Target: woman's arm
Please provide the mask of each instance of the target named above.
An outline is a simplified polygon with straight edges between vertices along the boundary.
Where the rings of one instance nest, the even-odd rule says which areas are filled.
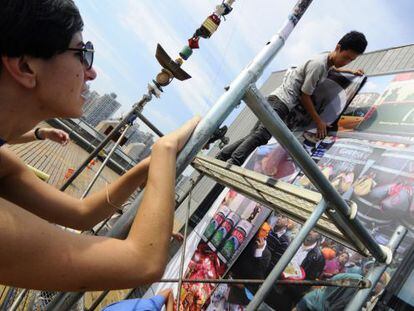
[[[87,230],[114,213],[116,209],[111,205],[121,206],[129,197],[134,191],[146,181],[147,177],[150,157],[142,161],[112,184],[89,196],[83,200],[76,199],[60,191],[48,184],[40,180],[9,150],[5,148],[0,148],[0,196],[16,204],[34,214],[48,221],[64,226],[79,230]],[[107,199],[107,192],[111,202],[110,204]]]
[[[2,234],[2,243],[0,243],[0,283],[18,287],[51,290],[71,291],[128,288],[155,281],[161,277],[167,261],[168,247],[172,229],[174,206],[174,194],[176,154],[184,145],[199,120],[194,118],[180,129],[162,138],[155,143],[149,165],[147,185],[143,199],[126,240],[75,234],[65,231],[18,207],[6,203],[0,204],[0,230]],[[0,187],[2,194],[8,192],[3,189],[7,185],[2,178]],[[48,209],[60,208],[49,204]],[[0,157],[0,163],[4,164],[4,157]]]
[[[38,135],[40,139],[48,139],[54,141],[63,145],[66,145],[69,141],[69,134],[62,130],[53,128],[39,128],[37,131],[37,135]],[[16,138],[11,140],[6,143],[11,144],[17,144],[26,143],[34,141],[38,139],[35,134],[36,129],[34,129]]]

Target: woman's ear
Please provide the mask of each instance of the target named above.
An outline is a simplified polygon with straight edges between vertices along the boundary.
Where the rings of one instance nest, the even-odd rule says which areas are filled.
[[[36,75],[31,65],[30,61],[32,58],[24,56],[16,57],[2,56],[1,59],[4,71],[5,69],[8,73],[16,82],[24,87],[29,88],[34,88],[36,85]]]

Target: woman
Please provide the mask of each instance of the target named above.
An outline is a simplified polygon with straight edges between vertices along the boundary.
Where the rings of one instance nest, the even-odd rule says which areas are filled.
[[[0,202],[0,231],[3,239],[0,245],[0,284],[33,289],[71,291],[129,288],[158,280],[162,276],[166,263],[174,210],[174,190],[177,152],[181,150],[200,119],[195,117],[179,129],[159,139],[152,148],[152,154],[106,188],[82,200],[75,199],[38,180],[14,154],[4,146],[0,148],[0,197],[6,200]],[[1,54],[0,71],[0,145],[20,137],[41,121],[55,117],[80,118],[84,101],[83,95],[87,82],[95,79],[96,73],[92,66],[94,48],[90,42],[84,43],[81,32],[84,23],[73,0],[0,0],[0,50]],[[79,235],[62,230],[49,222],[80,230],[89,229],[113,213],[137,188],[146,183],[145,194],[126,240],[118,240],[113,238]]]
[[[349,254],[346,252],[343,252],[339,253],[337,257],[336,257],[331,260],[327,260],[325,264],[324,269],[321,275],[321,279],[327,279],[331,278],[337,274],[346,272],[345,271],[345,266],[349,260]]]

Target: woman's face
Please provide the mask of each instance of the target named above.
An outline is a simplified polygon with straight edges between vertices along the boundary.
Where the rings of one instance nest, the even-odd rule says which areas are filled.
[[[96,78],[96,73],[93,68],[89,69],[81,62],[81,55],[79,51],[68,50],[54,56],[50,59],[46,60],[39,60],[39,69],[37,77],[36,94],[39,105],[38,106],[42,113],[48,118],[55,117],[69,117],[76,118],[82,116],[82,108],[85,101],[84,95],[86,90],[86,82]],[[84,43],[80,31],[73,36],[68,48],[82,48]]]
[[[339,255],[338,259],[341,264],[346,264],[348,262],[349,258],[348,254],[344,253],[343,253]]]

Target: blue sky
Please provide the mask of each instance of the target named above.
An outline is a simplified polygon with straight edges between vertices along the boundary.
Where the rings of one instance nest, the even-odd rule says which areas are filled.
[[[146,92],[147,84],[159,73],[160,67],[154,56],[157,43],[161,44],[170,55],[174,58],[199,26],[222,0],[157,0],[75,0],[85,21],[84,40],[94,41],[96,53],[94,65],[99,77],[91,83],[91,88],[97,91],[101,94],[115,92],[122,107],[120,111],[125,112]],[[201,39],[199,48],[182,67],[194,78],[183,82],[175,80],[168,86],[160,99],[153,99],[144,110],[144,115],[148,118],[163,132],[171,131],[195,114],[204,115],[222,93],[223,87],[229,84],[260,50],[282,25],[296,1],[290,0],[235,0],[234,9],[209,40]],[[365,33],[369,42],[367,51],[414,43],[413,23],[411,14],[414,10],[414,2],[409,0],[314,0],[282,50],[265,72],[260,82],[264,81],[270,73],[302,62],[318,53],[332,49],[343,34],[354,29]]]

